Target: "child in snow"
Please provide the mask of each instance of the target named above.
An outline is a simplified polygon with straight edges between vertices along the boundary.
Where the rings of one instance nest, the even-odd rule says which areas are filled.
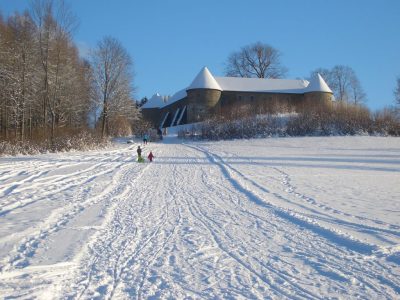
[[[152,162],[153,158],[156,157],[152,154],[151,150],[148,156],[149,161]]]
[[[137,150],[138,160],[140,162],[142,160],[144,159],[141,157],[142,152],[142,148],[141,150],[140,146],[138,146]]]

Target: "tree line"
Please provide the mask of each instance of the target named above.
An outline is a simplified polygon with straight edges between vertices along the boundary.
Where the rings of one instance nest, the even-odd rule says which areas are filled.
[[[68,6],[62,0],[33,0],[29,10],[22,13],[16,13],[6,18],[0,17],[0,139],[9,141],[46,140],[50,143],[58,136],[71,135],[84,131],[98,132],[100,136],[130,134],[135,121],[140,117],[132,96],[133,90],[132,60],[119,41],[111,37],[104,37],[92,51],[88,59],[81,58],[76,44],[73,39],[72,34],[77,27],[78,21]]]

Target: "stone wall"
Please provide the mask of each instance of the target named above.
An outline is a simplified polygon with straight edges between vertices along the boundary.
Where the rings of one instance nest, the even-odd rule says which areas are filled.
[[[154,127],[154,128],[158,128],[161,118],[162,118],[161,113],[161,109],[157,108],[142,108],[142,115],[144,119],[145,120],[151,123]]]
[[[220,114],[220,103],[221,91],[217,90],[205,89],[194,89],[187,91],[188,104],[187,121],[188,123],[192,123],[201,121],[206,119],[215,114]]]
[[[304,94],[264,93],[224,91],[205,89],[195,89],[187,91],[188,96],[178,101],[159,109],[142,109],[144,118],[149,121],[156,127],[158,127],[166,113],[170,113],[168,121],[172,121],[175,113],[178,108],[182,109],[187,105],[187,119],[181,123],[193,123],[205,120],[215,115],[222,115],[233,118],[248,115],[271,113],[289,112],[304,109],[311,106],[324,105],[328,105],[332,103],[332,94],[320,92],[312,92]]]
[[[246,111],[250,114],[255,114],[272,113],[290,111],[294,110],[297,105],[303,101],[303,94],[292,94],[264,93],[223,91],[221,98],[221,113],[225,115],[231,114],[233,110],[241,109]]]
[[[309,93],[305,93],[304,96],[304,100],[306,103],[310,103],[321,104],[319,103],[325,104],[329,104],[331,103],[333,99],[333,95],[331,93],[321,92],[311,92]]]

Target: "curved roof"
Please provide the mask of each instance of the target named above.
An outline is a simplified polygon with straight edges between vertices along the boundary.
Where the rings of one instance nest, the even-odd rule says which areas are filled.
[[[220,86],[216,80],[210,72],[207,67],[203,67],[203,68],[198,74],[190,85],[187,89],[187,90],[196,89],[200,89],[204,88],[205,89],[209,89],[222,90]]]
[[[333,93],[332,91],[319,73],[317,73],[317,75],[312,78],[309,84],[305,90],[304,93],[311,92],[320,92]]]
[[[142,107],[143,108],[157,108],[161,107],[165,105],[163,98],[159,93],[155,93]]]

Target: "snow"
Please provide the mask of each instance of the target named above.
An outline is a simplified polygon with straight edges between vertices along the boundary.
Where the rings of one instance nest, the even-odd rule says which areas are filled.
[[[258,92],[285,93],[303,93],[308,86],[309,82],[305,80],[273,79],[255,78],[227,77],[214,77],[208,69],[205,66],[199,73],[187,89],[187,90],[199,88],[214,89],[224,91]],[[319,77],[325,85],[327,87],[326,83]]]
[[[329,298],[395,299],[400,297],[400,139],[385,137],[329,137],[277,138],[212,142],[184,142],[168,136],[163,143],[150,143],[142,148],[145,155],[151,150],[155,156],[155,163],[136,164],[137,141],[133,144],[119,143],[109,150],[0,158],[0,294],[2,298],[29,298],[47,299],[72,298],[91,299],[226,298],[320,299]]]
[[[187,89],[187,90],[196,89],[209,89],[222,90],[218,83],[210,72],[207,67],[204,67],[198,74],[192,82]]]
[[[316,76],[314,76],[309,84],[306,89],[305,92],[322,92],[333,93],[332,91],[319,73],[317,73]]]
[[[169,105],[186,97],[187,96],[186,89],[183,89],[177,92],[172,96],[168,99],[168,100],[162,107]]]
[[[299,94],[304,93],[304,89],[307,87],[308,81],[304,80],[277,79],[250,78],[229,77],[215,77],[220,86],[223,91],[230,91],[253,92],[260,92],[283,93],[295,93]]]
[[[144,108],[157,108],[161,107],[165,105],[163,97],[158,93],[156,93],[141,107]]]

